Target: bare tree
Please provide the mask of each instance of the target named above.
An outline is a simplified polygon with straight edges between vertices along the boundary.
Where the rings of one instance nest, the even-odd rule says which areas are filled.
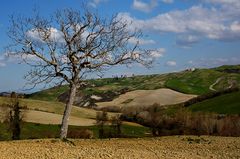
[[[134,62],[140,63],[149,67],[153,60],[150,58],[151,50],[142,49],[139,45],[139,42],[131,43],[132,39],[140,39],[142,35],[141,31],[129,29],[129,23],[118,16],[117,15],[110,18],[103,18],[93,11],[89,11],[85,6],[79,11],[70,9],[60,10],[56,12],[49,18],[42,17],[38,12],[29,17],[17,16],[12,16],[11,21],[12,22],[8,34],[12,41],[8,48],[9,55],[20,58],[33,68],[26,74],[25,78],[34,86],[41,83],[50,84],[68,84],[70,89],[69,94],[69,99],[66,105],[62,121],[60,139],[67,138],[68,122],[77,88],[80,88],[82,81],[90,74],[101,74],[112,66],[125,64],[128,65]]]

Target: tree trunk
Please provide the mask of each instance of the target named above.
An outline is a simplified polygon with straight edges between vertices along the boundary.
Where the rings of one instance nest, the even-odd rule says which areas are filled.
[[[60,135],[60,139],[64,139],[67,138],[68,124],[69,119],[71,112],[71,111],[75,97],[76,93],[76,85],[73,84],[71,85],[70,86],[69,99],[67,103],[66,104],[62,120],[61,129]]]

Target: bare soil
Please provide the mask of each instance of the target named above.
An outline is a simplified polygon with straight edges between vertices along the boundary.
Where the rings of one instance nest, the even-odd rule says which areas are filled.
[[[179,136],[181,137],[176,136],[172,137],[149,138],[139,139],[113,139],[99,140],[95,139],[81,140],[70,140],[73,142],[62,142],[59,140],[54,139],[42,140],[30,140],[20,141],[0,142],[0,159],[53,159],[93,159],[97,158],[102,159],[108,159],[112,158],[121,159],[135,159],[139,158],[144,159],[151,159],[166,158],[171,159],[180,158],[191,159],[212,158],[216,159],[229,158],[240,158],[240,138],[226,137],[211,137]]]
[[[192,98],[196,97],[196,95],[191,95],[178,92],[175,91],[170,89],[162,88],[163,89],[151,90],[139,90],[128,92],[119,96],[119,97],[110,102],[102,102],[96,103],[99,107],[114,106],[149,106],[155,103],[157,103],[161,105],[168,105],[180,103],[184,102]]]

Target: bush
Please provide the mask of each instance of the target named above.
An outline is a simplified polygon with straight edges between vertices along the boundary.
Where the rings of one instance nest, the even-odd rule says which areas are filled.
[[[141,124],[147,126],[151,129],[153,136],[174,135],[210,135],[231,136],[240,136],[240,115],[219,115],[211,113],[207,113],[199,112],[193,113],[188,111],[184,108],[171,115],[167,115],[164,110],[161,106],[154,104],[154,105],[140,112],[134,114],[129,112],[126,114],[121,114],[121,118],[125,120],[130,120]]]
[[[104,126],[107,122],[108,121],[108,117],[107,112],[103,111],[101,112],[97,112],[96,117],[96,125],[98,126],[99,134],[99,138],[105,138],[104,131]]]

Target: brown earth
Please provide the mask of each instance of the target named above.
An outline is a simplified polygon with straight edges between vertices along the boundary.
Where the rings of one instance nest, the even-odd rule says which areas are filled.
[[[56,139],[40,140],[11,141],[9,142],[0,142],[0,159],[33,159],[31,158],[40,159],[95,159],[113,158],[120,159],[135,159],[133,158],[149,159],[166,158],[171,159],[180,158],[191,159],[212,158],[216,159],[227,158],[240,158],[240,138],[226,137],[208,137],[182,136],[178,137],[173,137],[148,138],[140,139],[114,139],[98,140],[94,139],[90,140],[71,140],[73,143],[62,142]]]
[[[186,101],[192,98],[196,97],[196,95],[191,95],[178,92],[175,91],[170,89],[162,88],[163,89],[151,90],[139,90],[128,92],[119,96],[119,97],[110,102],[100,102],[96,103],[99,107],[114,106],[149,106],[155,104],[153,103],[157,103],[161,105],[169,105],[181,103]]]

